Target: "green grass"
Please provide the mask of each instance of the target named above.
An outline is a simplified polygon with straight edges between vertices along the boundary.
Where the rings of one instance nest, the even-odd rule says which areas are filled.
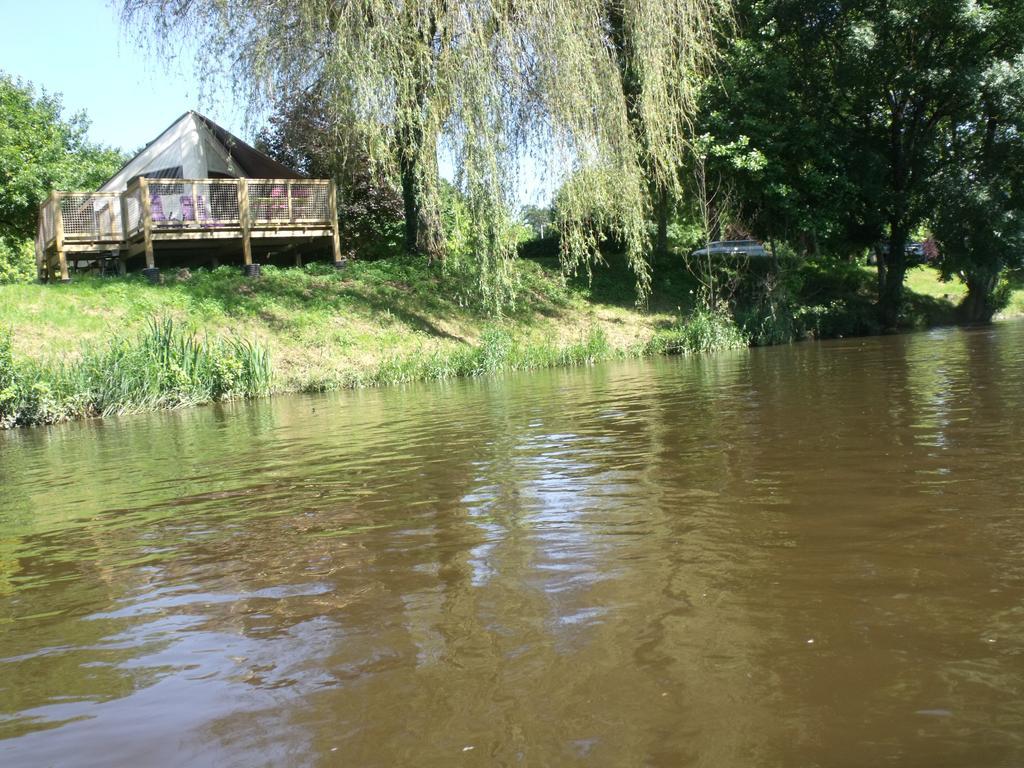
[[[918,265],[908,269],[906,275],[905,286],[907,290],[919,295],[949,301],[955,304],[960,302],[966,294],[966,287],[956,276],[947,282],[942,281],[938,271],[934,268],[922,265]]]
[[[966,285],[956,276],[947,281],[942,281],[938,271],[931,267],[920,265],[910,268],[907,272],[905,286],[912,297],[925,297],[954,305],[960,303],[966,295],[967,291]],[[1009,304],[997,316],[1004,318],[1024,316],[1024,272],[1010,272],[1008,279],[1010,290]]]
[[[256,341],[210,338],[180,329],[170,319],[149,324],[141,334],[114,337],[105,343],[86,348],[79,356],[65,360],[38,360],[14,357],[10,335],[0,334],[0,427],[57,422],[75,418],[194,405],[238,397],[253,397],[268,394],[273,387],[269,353]]]
[[[642,309],[636,306],[635,282],[620,258],[611,257],[591,275],[564,279],[551,258],[516,261],[517,301],[497,317],[475,302],[462,277],[405,256],[373,262],[356,262],[340,272],[327,265],[310,265],[303,269],[264,268],[263,277],[252,280],[230,267],[179,275],[166,271],[164,284],[153,285],[137,276],[101,279],[78,275],[70,285],[0,285],[0,372],[0,420],[7,425],[51,421],[130,410],[171,407],[283,391],[310,391],[493,374],[502,371],[589,364],[597,361],[646,354],[695,354],[759,343],[781,343],[798,338],[874,333],[873,274],[853,264],[801,266],[790,292],[758,313],[738,313],[739,324],[727,313],[695,310],[696,285],[681,263],[674,259],[656,265],[651,295]],[[914,268],[908,276],[908,325],[948,322],[964,287],[940,282],[934,269]],[[1024,313],[1024,291],[1018,283],[1009,312]]]
[[[727,311],[698,308],[691,312],[689,316],[669,328],[661,330],[649,341],[646,348],[647,354],[702,354],[750,346],[751,338],[735,321]]]

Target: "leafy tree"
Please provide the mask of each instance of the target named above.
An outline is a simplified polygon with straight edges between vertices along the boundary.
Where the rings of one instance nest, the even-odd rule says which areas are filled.
[[[87,139],[88,121],[83,112],[64,119],[60,96],[37,92],[31,85],[0,71],[0,281],[18,280],[34,273],[32,249],[26,242],[35,235],[38,207],[52,189],[93,189],[115,172],[126,159],[121,152],[91,143]]]
[[[1008,299],[1008,293],[999,281],[1006,269],[1024,265],[1024,56],[1016,60],[998,63],[986,72],[976,114],[954,126],[948,141],[949,162],[936,180],[937,209],[932,223],[940,245],[942,273],[947,277],[957,275],[967,284],[968,292],[959,309],[961,322],[986,324]]]
[[[27,282],[33,279],[36,274],[35,258],[33,241],[26,238],[17,238],[0,235],[0,284],[4,283]]]
[[[84,113],[78,113],[64,120],[60,96],[36,92],[31,85],[0,72],[0,236],[26,238],[34,235],[39,203],[54,189],[91,189],[105,181],[125,160],[122,152],[90,143],[86,136],[89,124]]]
[[[332,178],[337,182],[339,193],[339,217],[343,224],[341,231],[341,248],[349,257],[370,258],[392,254],[402,243],[403,199],[394,180],[371,172],[370,160],[352,132],[332,123],[322,97],[312,92],[307,99],[283,102],[256,139],[257,147],[284,164],[315,177]]]
[[[532,231],[536,237],[540,237],[546,228],[550,228],[553,221],[553,213],[551,207],[541,207],[529,204],[521,207],[520,212],[520,216],[522,220]]]
[[[858,206],[860,196],[846,169],[844,159],[850,144],[850,123],[838,102],[842,98],[832,82],[827,67],[821,66],[820,29],[803,23],[797,2],[754,2],[745,0],[737,4],[735,34],[723,42],[723,59],[719,75],[702,94],[701,138],[694,177],[700,181],[690,198],[698,202],[703,185],[727,190],[734,216],[762,240],[787,242],[803,254],[857,251],[880,239],[883,221]]]
[[[650,185],[672,186],[694,112],[694,75],[707,66],[712,47],[711,24],[721,12],[720,0],[474,0],[457,4],[441,0],[354,0],[342,3],[317,0],[121,0],[126,22],[172,48],[184,33],[193,38],[203,72],[227,74],[256,111],[273,106],[282,98],[302,100],[313,88],[325,94],[332,125],[348,125],[364,147],[374,172],[401,181],[408,246],[434,257],[443,256],[438,151],[441,146],[451,155],[470,220],[469,248],[475,253],[482,291],[499,301],[510,289],[507,260],[514,255],[519,232],[514,218],[514,184],[519,163],[526,152],[554,153],[565,160],[554,167],[567,178],[601,183],[572,186],[560,208],[563,255],[570,268],[596,255],[599,235],[586,224],[598,220],[621,235],[642,288],[648,283],[646,215],[650,207]],[[624,76],[638,83],[637,89],[623,89]],[[588,215],[595,206],[605,208],[599,220]]]
[[[997,63],[1011,60],[1024,50],[1022,8],[1018,0],[930,0],[841,0],[825,4],[812,0],[744,0],[739,13],[743,37],[731,47],[728,69],[735,102],[722,112],[740,118],[740,129],[767,158],[763,171],[739,179],[747,182],[744,204],[762,228],[809,234],[813,251],[819,235],[857,247],[887,235],[889,245],[878,265],[879,315],[884,328],[896,326],[901,308],[906,263],[905,246],[911,232],[929,217],[935,204],[935,177],[955,159],[945,149],[951,130],[975,114],[986,73]],[[726,116],[715,123],[725,142],[737,138]]]

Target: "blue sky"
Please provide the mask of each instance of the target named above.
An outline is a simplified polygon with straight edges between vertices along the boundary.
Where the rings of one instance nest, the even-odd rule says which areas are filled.
[[[246,140],[253,138],[245,128],[241,108],[228,97],[218,98],[213,104],[201,101],[190,61],[165,62],[139,46],[122,27],[111,4],[100,0],[0,0],[3,35],[0,47],[0,70],[34,83],[35,87],[62,94],[67,114],[85,109],[92,123],[89,137],[98,142],[131,151],[151,140],[186,110],[197,109]]]
[[[190,54],[168,62],[147,50],[123,28],[113,6],[102,0],[0,0],[0,18],[3,24],[0,70],[33,83],[37,88],[63,95],[66,116],[83,109],[91,120],[90,137],[93,141],[131,151],[154,139],[181,114],[194,108],[245,140],[252,141],[253,131],[244,123],[244,106],[232,100],[230,93],[220,92],[205,100],[201,98],[198,79],[192,69]],[[552,182],[540,179],[537,165],[530,159],[525,160],[517,197],[520,202],[540,203],[551,196]],[[442,174],[450,179],[454,175],[450,158],[441,156]]]

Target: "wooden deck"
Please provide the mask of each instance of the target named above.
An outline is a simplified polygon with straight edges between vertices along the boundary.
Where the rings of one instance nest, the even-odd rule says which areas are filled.
[[[238,240],[243,264],[253,264],[253,245],[262,243],[289,244],[329,238],[335,262],[341,261],[335,184],[330,180],[282,179],[190,179],[140,178],[131,182],[125,192],[53,192],[40,208],[36,245],[37,272],[40,280],[69,280],[68,260],[82,257],[119,259],[123,267],[127,259],[144,255],[146,268],[156,268],[155,253],[161,243],[195,248]]]

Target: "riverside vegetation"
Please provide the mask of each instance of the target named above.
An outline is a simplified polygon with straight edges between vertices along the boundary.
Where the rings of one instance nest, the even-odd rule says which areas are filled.
[[[752,270],[737,284],[733,303],[711,306],[700,300],[701,284],[681,268],[659,268],[647,304],[636,306],[635,284],[624,261],[613,257],[589,279],[565,279],[553,257],[516,261],[519,300],[499,317],[475,300],[471,285],[456,273],[408,255],[354,263],[341,272],[321,263],[283,270],[267,266],[259,279],[246,279],[233,267],[169,276],[163,285],[152,285],[138,277],[115,278],[77,277],[71,285],[0,285],[0,424],[8,427],[297,391],[318,391],[483,375],[647,355],[705,353],[744,346],[877,332],[869,271],[858,267],[807,263],[783,269],[766,289],[765,275]],[[936,271],[922,267],[912,272],[906,327],[950,322],[963,286],[938,282]],[[1014,292],[1010,312],[1024,311],[1024,290]]]
[[[860,2],[679,0],[438,3],[434,0],[340,4],[267,0],[119,1],[127,32],[171,55],[187,44],[211,89],[235,94],[263,124],[254,143],[285,166],[338,184],[341,246],[353,265],[341,275],[326,267],[276,271],[247,282],[232,268],[176,279],[165,262],[166,284],[77,276],[74,285],[0,287],[0,332],[5,335],[0,410],[4,423],[31,423],[285,391],[329,389],[461,376],[657,353],[685,353],[905,329],[943,323],[981,324],[1020,311],[1024,248],[1024,5],[1014,0]],[[85,114],[65,118],[59,98],[0,72],[0,282],[25,283],[34,275],[32,240],[39,204],[52,189],[93,188],[125,160],[120,150],[89,142]],[[687,257],[715,240],[750,239],[766,243],[774,257],[745,265]],[[520,192],[548,197],[544,208],[521,205]],[[456,173],[440,174],[439,147]],[[108,386],[98,375],[108,367],[119,379]],[[562,270],[593,279],[565,279]]]

